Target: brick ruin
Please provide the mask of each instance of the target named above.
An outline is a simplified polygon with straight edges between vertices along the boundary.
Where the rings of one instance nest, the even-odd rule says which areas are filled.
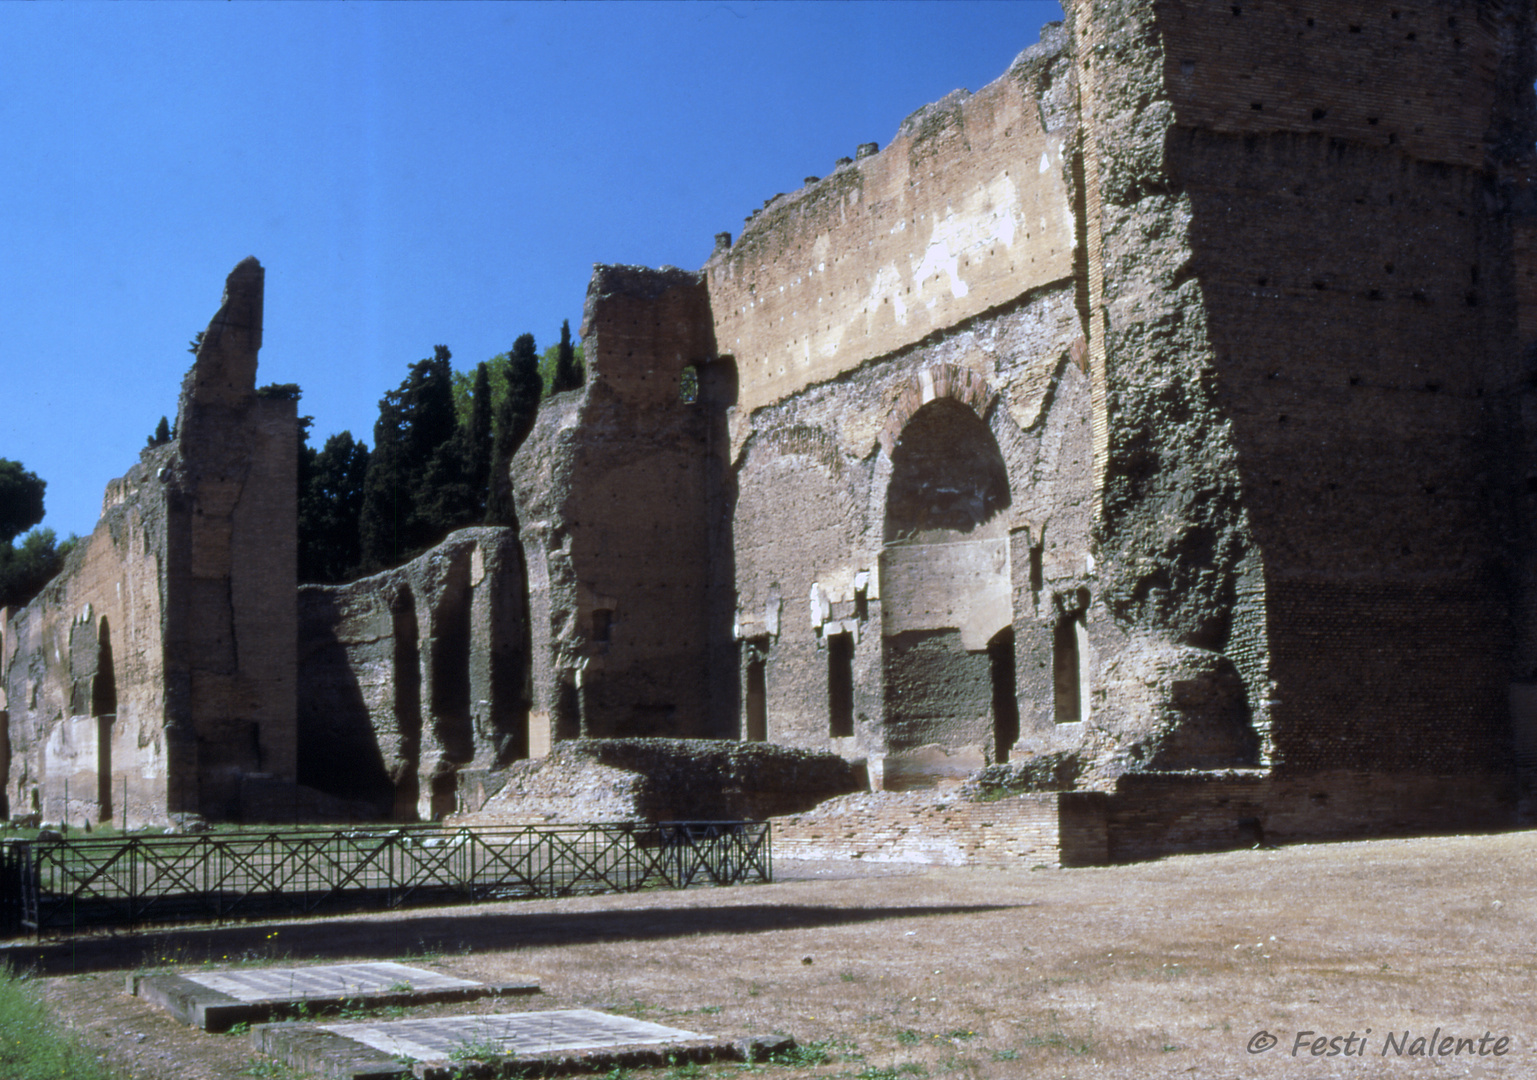
[[[1175,0],[1076,0],[996,82],[913,113],[884,150],[869,144],[796,192],[774,196],[697,271],[598,266],[583,315],[587,385],[547,401],[512,470],[520,531],[475,530],[402,569],[336,589],[305,588],[250,615],[297,624],[297,666],[263,678],[282,723],[261,720],[243,667],[218,659],[219,624],[178,581],[239,581],[196,574],[196,530],[182,571],[162,471],[228,522],[241,497],[191,467],[196,419],[110,490],[104,522],[58,581],[5,628],[12,811],[93,787],[99,745],[135,767],[145,806],[223,812],[241,769],[321,789],[385,816],[428,817],[493,801],[510,763],[579,739],[679,738],[773,743],[857,762],[876,791],[989,790],[962,813],[863,794],[784,820],[784,843],[811,847],[840,805],[863,826],[839,833],[849,854],[897,858],[924,847],[990,858],[1009,843],[981,830],[1016,819],[1030,858],[1083,863],[1271,838],[1331,837],[1512,823],[1537,753],[1537,196],[1533,189],[1537,15],[1519,3],[1214,5]],[[258,416],[227,403],[217,459]],[[95,697],[105,657],[120,689],[112,714]],[[203,730],[256,731],[187,757]],[[170,691],[184,669],[209,714]]]
[[[29,606],[6,617],[0,671],[4,676],[8,745],[6,797],[10,813],[55,821],[162,822],[182,814],[224,819],[239,816],[242,786],[253,781],[293,785],[296,771],[296,403],[255,393],[256,357],[261,344],[264,270],[255,259],[246,259],[229,275],[221,307],[209,324],[181,390],[173,439],[141,452],[139,463],[107,487],[101,520],[69,556],[65,568]]]

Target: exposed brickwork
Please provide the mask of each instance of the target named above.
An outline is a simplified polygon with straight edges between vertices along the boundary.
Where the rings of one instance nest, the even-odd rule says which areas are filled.
[[[1197,774],[1146,774],[1122,776],[1107,803],[1108,857],[1114,863],[1183,852],[1208,851],[1252,845],[1257,842],[1281,843],[1493,829],[1509,824],[1514,814],[1515,786],[1513,779],[1335,770],[1285,780],[1256,771]]]
[[[848,795],[825,803],[810,813],[777,818],[771,823],[775,858],[797,859],[862,859],[870,861],[922,863],[936,865],[990,864],[1059,865],[1062,858],[1057,793],[1010,796],[993,802],[938,801],[929,793]]]
[[[486,527],[461,530],[404,566],[340,586],[305,585],[299,591],[301,653],[299,658],[301,783],[342,798],[369,803],[377,816],[409,821],[439,817],[455,811],[459,774],[491,771],[527,754],[527,633],[524,620],[522,555],[513,529]]]
[[[735,709],[729,605],[730,537],[722,522],[727,489],[723,403],[715,395],[716,371],[703,369],[699,401],[680,400],[683,368],[715,358],[707,294],[698,274],[599,266],[590,287],[582,330],[588,377],[583,389],[547,404],[514,464],[514,487],[531,592],[532,692],[529,745],[534,753],[546,752],[553,738],[623,736],[718,736],[731,734]]]
[[[135,468],[107,486],[101,522],[71,554],[64,570],[30,606],[12,615],[6,637],[10,654],[0,661],[8,688],[11,756],[7,793],[12,814],[34,813],[50,821],[164,822],[171,813],[238,818],[243,778],[254,775],[292,786],[295,780],[296,406],[292,400],[262,398],[255,393],[256,357],[261,341],[264,270],[248,258],[229,275],[222,306],[210,323],[183,386],[174,441],[143,452]]]
[[[523,762],[483,782],[474,779],[463,793],[466,810],[456,822],[531,824],[558,822],[691,820],[695,821],[756,820],[809,808],[826,799],[859,789],[864,783],[857,770],[835,755],[770,745],[704,740],[646,739],[579,739],[560,742],[546,758]]]

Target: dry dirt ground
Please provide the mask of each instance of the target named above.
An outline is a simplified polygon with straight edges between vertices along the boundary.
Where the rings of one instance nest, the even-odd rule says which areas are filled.
[[[1537,832],[1362,842],[1183,857],[1111,868],[1059,870],[784,865],[775,885],[517,903],[83,941],[12,953],[16,962],[44,963],[40,986],[56,1010],[128,1076],[174,1080],[238,1077],[262,1062],[239,1037],[197,1034],[121,992],[124,969],[371,958],[411,959],[450,972],[492,981],[523,972],[541,979],[545,993],[511,1008],[595,1007],[705,1033],[788,1033],[828,1054],[817,1066],[759,1066],[763,1080],[1060,1077],[1537,1077]],[[697,1073],[664,1069],[629,1074],[635,1079],[749,1076],[741,1066],[716,1065]],[[1474,1042],[1447,1056],[1410,1056],[1437,1031]],[[1335,1037],[1348,1054],[1314,1056],[1314,1039]],[[507,1006],[438,1006],[437,1012],[500,1011]]]

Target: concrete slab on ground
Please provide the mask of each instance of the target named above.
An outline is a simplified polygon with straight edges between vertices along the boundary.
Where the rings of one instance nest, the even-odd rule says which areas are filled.
[[[532,1070],[593,1071],[711,1060],[757,1061],[794,1044],[789,1039],[739,1039],[711,1036],[584,1008],[486,1015],[355,1022],[263,1024],[252,1030],[251,1040],[255,1048],[298,1070],[337,1080],[379,1080],[410,1075],[425,1080],[444,1080],[451,1076],[522,1075]]]
[[[538,981],[528,978],[492,985],[390,961],[285,968],[245,968],[189,973],[138,973],[128,976],[127,992],[163,1008],[182,1021],[209,1031],[222,1031],[242,1021],[252,1023],[311,1012],[319,1012],[346,1007],[373,1008],[466,1000],[487,996],[538,993]]]

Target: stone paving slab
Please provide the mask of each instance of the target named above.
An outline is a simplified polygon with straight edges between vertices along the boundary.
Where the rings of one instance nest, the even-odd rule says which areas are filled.
[[[375,962],[287,968],[247,968],[177,974],[132,974],[127,981],[128,992],[165,1009],[184,1022],[211,1031],[223,1031],[240,1022],[259,1022],[309,1011],[323,1011],[345,1007],[374,1008],[474,999],[485,996],[538,993],[538,981],[527,979],[493,985],[391,962]]]
[[[410,1075],[424,1080],[517,1074],[581,1072],[728,1059],[742,1061],[763,1060],[772,1052],[794,1045],[789,1039],[734,1039],[707,1035],[587,1009],[574,1009],[485,1015],[356,1022],[264,1024],[252,1030],[252,1045],[295,1069],[334,1080],[379,1080]]]

